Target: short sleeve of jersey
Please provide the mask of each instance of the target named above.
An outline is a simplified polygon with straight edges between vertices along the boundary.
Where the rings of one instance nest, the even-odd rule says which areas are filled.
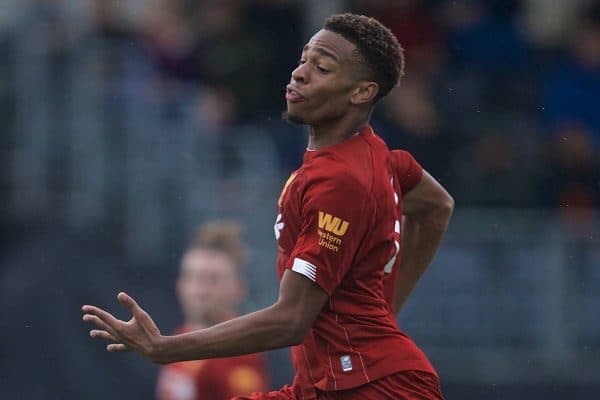
[[[423,173],[423,169],[420,165],[409,152],[402,150],[393,150],[391,153],[392,167],[394,171],[394,174],[399,181],[400,187],[403,194],[406,193],[415,187],[421,180]]]
[[[372,204],[368,190],[347,173],[342,172],[334,176],[330,171],[330,175],[309,180],[301,201],[301,230],[287,266],[285,266],[317,283],[330,297],[337,288],[351,266],[371,220]]]

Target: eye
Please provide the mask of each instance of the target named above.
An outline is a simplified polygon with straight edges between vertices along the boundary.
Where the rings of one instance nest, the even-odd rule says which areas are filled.
[[[299,60],[298,61],[298,65],[301,65],[306,63],[306,60],[301,59]]]
[[[320,66],[318,66],[316,67],[318,71],[324,74],[328,73],[330,71]]]

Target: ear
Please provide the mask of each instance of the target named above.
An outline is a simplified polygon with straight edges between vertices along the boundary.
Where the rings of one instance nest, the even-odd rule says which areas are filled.
[[[379,91],[377,83],[370,81],[361,81],[356,88],[352,91],[350,99],[350,103],[357,105],[373,102]]]

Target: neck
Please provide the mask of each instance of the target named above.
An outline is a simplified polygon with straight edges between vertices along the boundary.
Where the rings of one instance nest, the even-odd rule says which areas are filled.
[[[334,145],[352,137],[362,129],[368,125],[370,115],[362,115],[353,117],[353,116],[310,126],[310,134],[307,149],[310,150],[318,150],[318,149]]]

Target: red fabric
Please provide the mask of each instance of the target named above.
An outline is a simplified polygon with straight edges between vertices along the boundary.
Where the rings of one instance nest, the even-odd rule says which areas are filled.
[[[317,400],[387,400],[391,399],[398,400],[443,400],[439,381],[436,375],[420,371],[402,371],[375,381],[368,385],[344,391],[321,393],[317,396]]]
[[[423,177],[423,169],[421,166],[413,157],[409,152],[402,150],[392,150],[390,154],[391,163],[395,179],[397,179],[400,185],[401,193],[405,194],[417,185]]]
[[[409,152],[402,150],[394,150],[390,152],[390,163],[394,179],[393,183],[395,192],[399,197],[399,201],[396,207],[398,215],[403,216],[402,199],[406,193],[413,189],[421,180],[423,175],[423,168],[413,157]],[[392,305],[401,256],[401,249],[399,254],[396,259],[392,271],[384,276],[384,296],[387,303]],[[400,234],[397,239],[400,243]]]
[[[302,397],[297,397],[293,389],[290,385],[285,385],[281,390],[277,391],[273,391],[266,393],[253,393],[249,396],[238,396],[230,400],[298,400]]]
[[[157,387],[157,400],[227,400],[237,395],[244,395],[259,391],[266,391],[269,387],[269,382],[265,356],[260,353],[236,357],[204,360],[182,362],[165,365],[160,369]],[[183,333],[188,331],[185,327],[177,331]]]
[[[316,395],[315,400],[388,400],[392,399],[397,400],[443,400],[439,381],[436,375],[421,371],[408,370],[399,372],[389,376],[384,377],[375,381],[370,384],[347,390],[332,392],[323,392],[319,391]],[[268,393],[255,393],[247,397],[237,397],[231,400],[307,400],[299,395],[290,387],[286,386],[282,390]]]
[[[396,254],[399,244],[400,196],[398,182],[394,184],[390,152],[385,144],[368,126],[354,137],[335,145],[316,151],[306,151],[302,167],[289,179],[280,198],[280,206],[275,230],[279,245],[277,267],[280,278],[286,269],[291,269],[316,282],[330,297],[302,344],[292,349],[292,357],[297,374],[294,383],[294,388],[304,393],[303,398],[314,396],[315,388],[324,391],[342,390],[356,387],[403,370],[418,370],[436,373],[425,356],[409,338],[399,330],[389,304],[385,300],[383,286],[384,268]],[[404,182],[405,188],[413,184],[414,177]],[[410,171],[418,169],[409,161]]]

